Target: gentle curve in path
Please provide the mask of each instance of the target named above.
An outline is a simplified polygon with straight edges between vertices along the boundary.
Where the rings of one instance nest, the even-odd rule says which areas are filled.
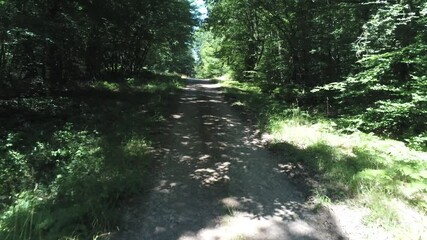
[[[134,240],[138,239],[191,240],[229,240],[257,239],[261,240],[312,239],[344,239],[330,214],[326,211],[315,214],[297,187],[290,183],[285,176],[278,168],[278,159],[263,148],[254,128],[240,117],[224,100],[219,85],[207,80],[189,79],[180,100],[179,106],[173,114],[169,131],[162,138],[162,148],[158,152],[160,164],[152,190],[132,207],[130,207],[125,217],[126,230],[113,234],[112,239],[125,239]]]

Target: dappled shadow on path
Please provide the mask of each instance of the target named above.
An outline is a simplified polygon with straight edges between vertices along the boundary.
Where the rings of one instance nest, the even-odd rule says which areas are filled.
[[[138,205],[130,208],[125,216],[126,229],[113,235],[113,239],[343,239],[330,215],[325,211],[314,214],[301,192],[296,189],[277,168],[278,162],[268,151],[264,150],[254,129],[239,118],[224,101],[219,86],[213,82],[193,79],[187,81],[187,87],[179,101],[180,107],[171,115],[170,130],[163,134],[163,147],[156,152],[160,165],[153,189],[149,195],[144,197]]]

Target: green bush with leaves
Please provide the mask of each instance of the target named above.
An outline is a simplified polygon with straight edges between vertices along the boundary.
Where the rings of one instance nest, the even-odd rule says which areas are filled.
[[[117,228],[121,224],[119,206],[129,198],[141,193],[145,186],[148,176],[147,172],[154,163],[150,155],[152,135],[164,120],[170,101],[182,85],[181,78],[175,75],[161,76],[146,73],[152,77],[131,77],[124,81],[112,84],[108,82],[87,86],[81,90],[85,95],[78,92],[76,97],[37,97],[8,100],[0,100],[0,113],[7,113],[0,120],[0,193],[0,239],[10,240],[15,239],[86,239],[96,237]],[[9,119],[18,119],[15,123]]]
[[[28,153],[18,145],[13,144],[13,135],[9,134],[6,145],[7,151],[2,159],[2,167],[1,182],[15,188],[10,190],[2,185],[2,196],[12,196],[4,204],[12,202],[11,206],[6,208],[0,220],[0,236],[4,239],[26,239],[32,236],[45,236],[47,232],[55,230],[58,235],[70,223],[63,220],[70,221],[72,214],[81,219],[81,213],[74,212],[76,207],[72,207],[66,214],[70,214],[71,216],[57,214],[60,206],[67,202],[72,206],[80,205],[82,200],[93,201],[93,191],[100,187],[93,184],[98,182],[98,178],[102,171],[104,158],[101,153],[100,140],[96,133],[90,133],[86,131],[76,131],[70,124],[54,133],[50,142],[35,142],[34,146],[27,146]],[[82,205],[81,209],[91,209],[87,206]],[[97,206],[96,202],[92,202],[93,207]]]
[[[422,29],[427,19],[425,4],[413,7],[403,4],[387,4],[380,8],[363,27],[363,32],[354,45],[357,55],[362,57],[359,61],[361,69],[358,73],[350,76],[344,81],[332,83],[315,89],[314,91],[323,90],[335,92],[336,105],[353,106],[349,112],[362,120],[359,128],[366,131],[370,131],[408,141],[413,147],[421,149],[426,148],[427,144],[422,137],[426,132],[427,126],[427,80],[426,76],[427,70],[427,47],[426,43],[427,31],[414,32],[414,29]]]
[[[289,177],[304,185],[314,193],[315,203],[326,204],[341,202],[346,202],[369,208],[370,213],[365,220],[388,228],[393,234],[402,235],[409,239],[418,239],[423,228],[422,223],[414,223],[410,232],[409,227],[400,223],[405,207],[410,206],[414,207],[421,215],[427,213],[427,153],[416,151],[407,147],[403,142],[378,137],[373,134],[367,134],[353,129],[350,133],[340,125],[325,118],[286,104],[261,91],[254,83],[239,83],[235,81],[225,81],[224,85],[226,96],[233,106],[237,107],[254,116],[261,128],[267,131],[271,140],[269,147],[281,160],[279,168],[283,167],[284,172],[289,173]]]
[[[253,82],[262,88],[262,92],[286,104],[294,105],[306,110],[323,114],[332,118],[339,118],[340,122],[350,128],[380,134],[384,136],[407,141],[413,148],[426,149],[427,144],[424,137],[427,127],[426,103],[427,65],[427,4],[423,1],[380,1],[364,2],[339,0],[335,1],[249,1],[237,2],[229,0],[220,1],[207,1],[210,15],[206,22],[206,31],[210,31],[216,39],[222,41],[201,49],[200,52],[215,49],[215,60],[222,64],[226,64],[236,80],[244,82]],[[198,69],[202,72],[209,69]]]
[[[26,159],[26,155],[20,152],[17,148],[19,135],[10,133],[2,142],[0,139],[0,205],[1,209],[13,200],[13,195],[19,193],[23,189],[27,188],[33,184],[33,180],[31,174],[31,168],[27,164]]]

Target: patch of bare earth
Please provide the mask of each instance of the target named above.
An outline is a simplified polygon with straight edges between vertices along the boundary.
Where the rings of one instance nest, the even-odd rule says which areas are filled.
[[[158,160],[161,164],[156,173],[153,188],[133,204],[124,215],[124,228],[111,235],[111,239],[135,239],[196,240],[257,239],[261,240],[312,239],[365,239],[367,235],[361,220],[363,212],[351,210],[347,207],[333,206],[331,210],[323,209],[314,211],[312,205],[305,198],[304,189],[299,190],[297,186],[291,183],[280,167],[280,161],[262,146],[261,141],[252,127],[237,114],[223,99],[219,85],[212,82],[200,80],[188,80],[187,86],[179,101],[179,106],[173,114],[169,131],[162,136],[162,148],[157,151]]]

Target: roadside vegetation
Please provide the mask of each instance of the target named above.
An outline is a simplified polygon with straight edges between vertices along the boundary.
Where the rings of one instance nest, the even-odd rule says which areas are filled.
[[[282,158],[282,162],[279,166],[280,170],[299,183],[306,184],[314,197],[314,201],[322,205],[341,202],[369,208],[372,213],[365,219],[367,223],[384,227],[388,230],[393,231],[401,238],[412,239],[417,239],[425,233],[423,222],[409,222],[412,226],[407,226],[406,212],[411,205],[421,217],[427,213],[427,153],[409,148],[404,142],[385,138],[381,138],[371,133],[365,133],[302,109],[287,105],[268,95],[262,93],[261,89],[252,83],[242,83],[235,81],[227,80],[222,82],[226,93],[226,97],[233,106],[241,110],[245,116],[257,121],[259,127],[269,134],[271,138],[268,147]]]
[[[150,79],[142,78],[130,78],[120,83],[114,82],[100,81],[63,96],[49,97],[30,97],[0,101],[1,122],[0,137],[0,209],[2,213],[0,220],[0,239],[85,239],[102,235],[120,227],[120,206],[133,196],[143,192],[148,180],[148,171],[152,170],[155,164],[150,155],[158,134],[170,108],[174,98],[182,83],[180,77],[152,75]]]
[[[409,205],[425,217],[427,206],[427,2],[419,0],[357,1],[336,0],[326,1],[283,1],[225,0],[205,1],[209,15],[201,20],[195,5],[201,1],[171,0],[83,1],[79,0],[61,1],[42,0],[37,1],[0,0],[0,239],[80,239],[97,238],[119,226],[118,206],[130,197],[143,191],[147,173],[153,166],[151,154],[167,112],[174,107],[174,95],[181,86],[180,77],[168,73],[193,74],[195,53],[197,77],[209,78],[228,74],[234,81],[225,81],[226,94],[231,103],[256,119],[263,130],[271,134],[272,140],[269,147],[283,157],[281,170],[289,174],[309,172],[320,184],[311,186],[318,203],[352,201],[373,210],[367,220],[391,229],[395,226],[409,226],[403,233],[412,238],[420,238],[418,223],[404,221],[401,214]]]
[[[281,171],[301,182],[306,182],[320,204],[343,202],[368,207],[372,211],[365,221],[383,226],[394,231],[397,239],[419,239],[426,235],[427,191],[427,53],[427,3],[416,0],[390,1],[242,1],[222,0],[218,1],[207,1],[209,16],[197,34],[199,59],[196,69],[198,76],[212,78],[225,75],[228,80],[223,82],[227,97],[231,104],[247,113],[246,117],[256,119],[260,128],[271,135],[270,149],[282,157]],[[407,220],[410,215],[420,217]]]
[[[260,88],[261,92],[286,105],[311,111],[344,125],[352,131],[352,128],[403,141],[413,148],[420,150],[427,150],[427,58],[427,32],[425,27],[427,23],[427,3],[418,0],[391,1],[351,2],[341,0],[331,1],[277,1],[273,2],[220,0],[222,1],[208,1],[209,17],[202,28],[197,32],[199,58],[196,68],[200,77],[218,77],[228,73],[233,79],[243,82],[251,83]]]
[[[44,239],[98,239],[105,234],[120,227],[120,206],[137,194],[141,195],[147,181],[147,173],[155,167],[151,154],[168,109],[174,106],[174,95],[180,88],[181,78],[171,73],[190,74],[194,65],[190,47],[193,27],[197,25],[197,16],[191,3],[185,0],[155,1],[151,0],[107,1],[52,1],[48,0],[34,1],[0,0],[0,240]]]

